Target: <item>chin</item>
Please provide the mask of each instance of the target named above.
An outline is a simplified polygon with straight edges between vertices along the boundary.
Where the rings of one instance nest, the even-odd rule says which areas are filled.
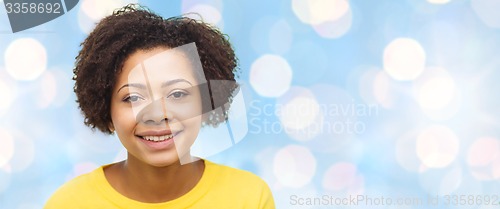
[[[167,167],[172,165],[179,164],[179,162],[178,158],[175,160],[165,160],[157,161],[153,161],[145,162],[148,164],[155,167]]]
[[[179,158],[177,155],[177,153],[169,153],[166,157],[165,155],[157,156],[153,156],[147,157],[142,161],[145,163],[155,167],[165,167],[176,164],[179,164]]]

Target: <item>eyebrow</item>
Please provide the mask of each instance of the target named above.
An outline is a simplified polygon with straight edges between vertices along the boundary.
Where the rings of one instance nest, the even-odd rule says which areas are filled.
[[[194,85],[190,82],[184,79],[172,79],[174,80],[170,80],[165,82],[160,86],[163,88],[171,85],[177,83],[181,82],[185,82],[191,85],[192,86]]]
[[[172,85],[176,83],[184,82],[190,84],[192,86],[194,85],[190,82],[184,79],[174,79],[172,80],[166,81],[162,83],[161,88],[163,88]],[[118,89],[117,93],[122,89],[126,87],[135,87],[141,89],[146,89],[146,86],[144,84],[136,83],[127,83]]]

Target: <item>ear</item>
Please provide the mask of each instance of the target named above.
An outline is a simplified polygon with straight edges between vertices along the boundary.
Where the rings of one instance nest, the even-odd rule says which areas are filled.
[[[108,125],[108,128],[110,132],[114,132],[115,130],[114,126],[112,122],[111,121]]]

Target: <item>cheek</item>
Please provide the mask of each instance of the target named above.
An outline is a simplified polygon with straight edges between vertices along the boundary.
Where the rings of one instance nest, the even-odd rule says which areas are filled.
[[[124,112],[116,114],[113,118],[113,122],[115,127],[115,132],[121,143],[127,150],[132,149],[133,149],[134,143],[135,134],[134,133],[136,126],[135,118],[132,113],[129,113],[130,111],[126,112]]]
[[[133,131],[134,128],[136,123],[136,119],[134,115],[132,110],[130,108],[118,107],[114,107],[116,108],[112,108],[111,115],[113,124],[115,129],[118,134],[123,133],[127,133],[131,131]]]
[[[197,135],[199,131],[200,130],[202,125],[203,117],[202,115],[198,115],[198,116],[193,117],[189,119],[185,120],[184,124],[187,126],[189,126],[190,131],[194,134]]]

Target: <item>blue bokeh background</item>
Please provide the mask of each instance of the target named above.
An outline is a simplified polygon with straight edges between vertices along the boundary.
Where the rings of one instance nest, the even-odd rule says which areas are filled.
[[[230,148],[208,157],[212,161],[251,171],[264,179],[271,187],[278,208],[430,208],[483,208],[498,207],[500,191],[500,100],[498,96],[500,73],[500,0],[411,0],[389,1],[305,0],[249,1],[208,0],[160,1],[138,0],[138,2],[166,18],[196,11],[208,22],[217,26],[230,38],[240,62],[240,77],[245,101],[247,133],[241,141]],[[72,77],[73,64],[81,43],[97,21],[114,9],[132,1],[119,0],[113,1],[84,0],[63,16],[42,25],[13,34],[4,7],[0,7],[0,208],[17,209],[40,208],[53,192],[66,181],[101,165],[124,159],[125,152],[116,137],[93,132],[85,125],[75,102]],[[368,205],[336,204],[326,201],[308,204],[307,200],[326,197],[347,198],[351,195],[377,199]],[[463,195],[470,202],[445,205],[446,195]],[[438,205],[427,205],[428,196],[441,198]],[[393,201],[393,206],[375,204],[382,198]],[[407,204],[396,204],[398,199],[408,200]]]

